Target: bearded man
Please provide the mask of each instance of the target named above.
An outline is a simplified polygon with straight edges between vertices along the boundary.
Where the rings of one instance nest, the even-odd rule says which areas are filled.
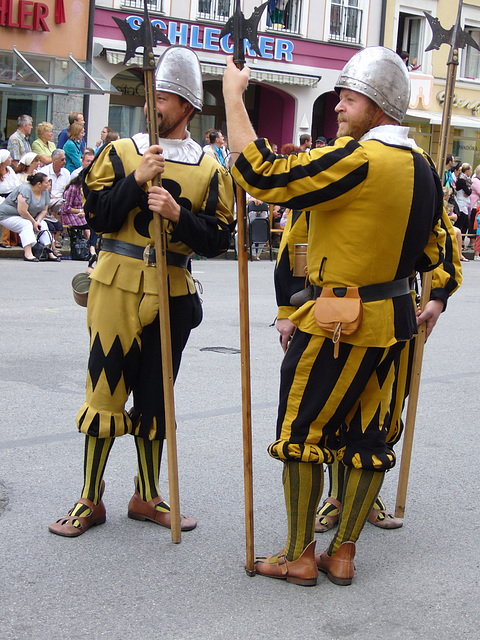
[[[282,364],[276,441],[268,447],[271,456],[284,462],[283,476],[289,535],[284,549],[276,555],[256,558],[256,570],[259,574],[307,586],[316,584],[319,567],[334,584],[349,585],[354,577],[355,544],[375,502],[386,471],[395,465],[395,454],[386,439],[393,386],[402,350],[416,332],[415,307],[410,293],[409,276],[415,271],[428,271],[442,262],[445,233],[440,224],[443,208],[441,183],[435,170],[400,125],[408,107],[410,91],[409,75],[398,54],[383,47],[371,47],[358,52],[344,67],[335,86],[340,99],[336,108],[339,124],[338,137],[333,145],[286,157],[274,155],[265,139],[257,139],[241,99],[248,82],[249,69],[238,70],[229,57],[223,83],[230,148],[240,152],[231,171],[234,178],[251,196],[298,211],[309,210],[307,265],[310,296],[289,319],[297,327]],[[331,464],[336,456],[345,467],[343,503],[338,530],[327,549],[315,557],[314,531],[316,511],[323,489],[323,463]],[[385,188],[386,175],[396,175]]]
[[[105,521],[103,473],[115,438],[128,433],[134,436],[138,462],[138,475],[135,479],[135,492],[128,506],[128,516],[133,519],[152,522],[168,528],[171,524],[169,505],[160,496],[158,482],[165,428],[158,308],[152,211],[162,216],[166,234],[173,372],[177,375],[182,354],[191,330],[201,322],[202,312],[191,274],[190,256],[194,253],[211,258],[229,249],[233,225],[233,184],[228,172],[212,159],[204,155],[202,149],[190,136],[186,126],[195,113],[202,110],[203,91],[200,64],[194,52],[186,48],[172,46],[165,51],[157,66],[156,79],[159,144],[150,146],[147,134],[142,133],[110,143],[96,157],[88,169],[84,187],[84,210],[90,226],[102,236],[101,252],[93,274],[88,298],[87,321],[90,337],[90,356],[88,366],[86,400],[77,415],[77,427],[85,436],[84,484],[81,496],[67,516],[48,526],[51,533],[72,538]],[[181,529],[187,531],[196,528],[196,519],[181,516]],[[151,180],[162,173],[162,186],[151,186]],[[127,412],[124,406],[131,392],[134,406]]]

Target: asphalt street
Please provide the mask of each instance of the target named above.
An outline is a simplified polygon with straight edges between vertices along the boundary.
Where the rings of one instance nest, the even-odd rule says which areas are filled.
[[[224,259],[193,262],[194,276],[203,284],[204,322],[193,333],[185,350],[176,389],[181,512],[198,518],[198,529],[183,534],[181,544],[173,545],[167,529],[127,518],[127,505],[132,493],[137,458],[131,436],[117,439],[105,473],[107,522],[72,540],[53,536],[46,526],[66,513],[79,496],[82,484],[83,437],[76,432],[74,417],[84,398],[88,342],[85,309],[75,305],[69,281],[85,267],[83,262],[29,264],[18,259],[0,260],[0,351],[0,636],[1,640],[66,638],[165,639],[187,640],[315,638],[319,640],[363,640],[381,638],[409,640],[476,640],[480,637],[479,584],[480,512],[479,448],[480,386],[479,336],[480,264],[464,263],[464,285],[453,297],[426,346],[404,528],[386,532],[367,524],[357,545],[356,574],[351,587],[333,586],[322,573],[316,587],[306,588],[257,576],[248,578],[243,568],[245,558],[237,262]],[[273,263],[266,260],[249,264],[254,468],[255,554],[278,552],[287,541],[280,465],[265,452],[274,437],[281,351],[274,326]],[[399,465],[388,474],[381,492],[390,509],[394,507]],[[331,534],[317,534],[317,551],[327,548]],[[167,464],[162,465],[161,484],[164,497],[168,497]]]

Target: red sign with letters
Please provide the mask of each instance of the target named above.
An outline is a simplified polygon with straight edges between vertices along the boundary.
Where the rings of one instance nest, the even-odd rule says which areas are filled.
[[[18,5],[15,12],[14,4],[14,0],[0,0],[0,26],[40,31],[50,31],[46,20],[49,13],[49,7],[44,3],[31,0],[19,0]]]

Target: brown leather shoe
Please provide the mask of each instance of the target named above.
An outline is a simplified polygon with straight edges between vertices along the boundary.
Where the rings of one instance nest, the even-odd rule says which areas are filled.
[[[69,512],[67,517],[62,518],[48,526],[49,531],[57,535],[68,537],[76,537],[81,535],[87,531],[91,526],[103,524],[106,520],[106,510],[102,499],[106,483],[102,480],[100,495],[100,501],[97,506],[91,501],[84,498],[80,498]],[[87,516],[70,516],[74,508],[79,503],[91,508],[91,513]],[[78,522],[80,526],[74,526],[73,522]]]
[[[346,586],[351,584],[355,571],[354,561],[355,551],[355,544],[352,542],[344,542],[332,556],[328,556],[326,550],[321,554],[316,554],[315,559],[319,570],[325,572],[330,581],[337,585]]]
[[[128,517],[132,519],[143,521],[147,520],[158,524],[167,528],[171,528],[171,517],[170,513],[157,510],[155,507],[163,501],[162,497],[158,496],[150,501],[145,501],[141,499],[138,490],[138,478],[135,476],[135,492],[130,501],[128,507]],[[182,515],[180,517],[180,525],[182,531],[190,531],[197,527],[197,521],[193,518],[188,518]]]
[[[395,529],[403,527],[403,519],[397,518],[393,515],[384,510],[376,509],[372,509],[370,514],[368,520],[373,525],[383,529]]]
[[[316,541],[312,541],[305,549],[300,557],[295,561],[290,562],[286,560],[283,549],[278,556],[278,561],[273,563],[269,561],[273,556],[255,557],[255,569],[258,574],[277,579],[284,579],[289,582],[303,586],[315,586],[317,583],[318,570],[315,560],[315,547]]]
[[[338,524],[342,507],[341,503],[332,496],[327,497],[322,506],[322,507],[326,504],[330,504],[337,508],[339,514],[333,515],[319,515],[317,511],[317,516],[315,522],[315,532],[320,533],[326,532],[330,530]],[[325,524],[321,524],[321,520],[326,520]]]

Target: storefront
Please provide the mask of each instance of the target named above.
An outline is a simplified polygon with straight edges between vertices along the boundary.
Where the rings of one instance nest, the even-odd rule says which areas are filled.
[[[32,134],[34,140],[37,123],[44,121],[52,122],[54,129],[54,139],[67,124],[68,113],[73,110],[84,111],[90,94],[100,94],[112,89],[110,84],[90,65],[86,62],[89,39],[91,35],[89,0],[78,0],[71,2],[60,0],[45,0],[41,2],[22,0],[0,0],[0,123],[2,135],[6,138],[17,128],[16,120],[19,115],[26,114],[33,116],[34,126]]]
[[[415,139],[419,146],[429,153],[436,162],[437,156],[445,93],[445,87],[438,84],[432,76],[425,75],[412,72],[410,76],[412,84],[412,91],[410,105],[404,124],[410,126],[410,135]],[[471,164],[474,170],[480,163],[480,90],[463,84],[460,79],[457,83],[453,103],[449,136],[448,151],[453,153],[457,160]]]
[[[259,36],[260,57],[247,48],[247,62],[251,69],[251,78],[246,97],[246,104],[257,133],[280,145],[297,140],[302,133],[331,136],[335,131],[333,110],[330,95],[340,70],[357,49],[351,46],[321,43],[270,32]],[[124,18],[135,29],[142,23],[142,15],[96,8],[94,24],[93,62],[101,73],[119,91],[118,95],[92,97],[89,115],[90,128],[99,131],[107,124],[125,137],[145,127],[143,117],[144,92],[141,70],[141,52],[124,66],[125,39],[112,17]],[[220,38],[221,27],[161,17],[153,20],[172,43],[189,46],[199,55],[204,79],[205,103],[202,115],[192,120],[191,133],[196,140],[203,143],[205,130],[212,126],[226,131],[221,84],[226,55],[233,51],[229,37]],[[155,56],[161,55],[165,45],[155,47]]]

